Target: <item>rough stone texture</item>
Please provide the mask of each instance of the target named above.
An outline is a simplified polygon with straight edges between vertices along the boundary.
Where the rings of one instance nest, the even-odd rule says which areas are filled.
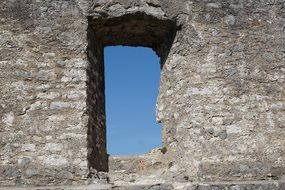
[[[257,181],[253,181],[251,182],[247,182],[237,183],[231,182],[225,183],[219,182],[221,183],[211,183],[197,184],[193,184],[187,187],[188,186],[185,186],[181,189],[186,190],[283,190],[285,187],[285,183],[280,181],[280,182]]]
[[[78,183],[85,180],[88,174],[87,159],[87,129],[86,125],[88,118],[86,111],[86,68],[88,64],[85,53],[87,44],[86,37],[87,22],[76,2],[72,1],[2,0],[0,5],[0,103],[0,186],[22,185],[65,184]]]
[[[165,168],[169,168],[170,166],[167,159],[167,155],[163,154],[160,150],[153,150],[152,152],[142,156],[115,157],[109,157],[109,174],[108,172],[109,179],[109,183],[118,185],[119,186],[125,186],[129,184],[159,184],[168,183],[172,180],[168,178]],[[177,174],[176,178],[183,177]]]
[[[285,185],[285,181],[252,181],[250,182],[242,182],[234,183],[225,182],[213,183],[201,183],[197,184],[193,183],[179,183],[171,185],[172,184],[163,184],[159,183],[150,185],[133,185],[123,186],[101,185],[97,184],[95,185],[79,186],[71,187],[73,186],[49,187],[39,187],[31,188],[33,187],[25,188],[6,188],[4,189],[0,187],[0,190],[171,190],[175,189],[180,190],[284,190]]]
[[[1,78],[0,83],[0,186],[27,185],[79,184],[86,182],[88,175],[91,179],[101,176],[100,171],[108,171],[108,156],[106,152],[104,93],[104,70],[103,47],[109,45],[118,45],[145,46],[153,48],[161,58],[161,83],[157,106],[157,119],[163,126],[164,154],[154,159],[162,163],[159,169],[151,172],[155,178],[163,180],[169,183],[198,181],[283,179],[285,169],[285,80],[285,0],[243,0],[239,1],[227,0],[121,0],[104,1],[100,0],[50,0],[46,1],[32,0],[1,0],[0,5],[0,74]],[[256,189],[260,187],[247,184],[239,187],[229,186],[209,187],[201,185],[195,189]],[[284,184],[272,183],[259,189],[283,189]],[[163,171],[159,176],[156,171]]]
[[[88,32],[88,37],[89,43],[87,51],[90,64],[87,70],[88,81],[87,86],[88,86],[87,93],[87,103],[89,112],[88,135],[88,160],[91,167],[101,171],[108,171],[108,157],[106,149],[106,133],[105,101],[104,75],[103,49],[103,46],[96,41],[94,33],[89,27]]]

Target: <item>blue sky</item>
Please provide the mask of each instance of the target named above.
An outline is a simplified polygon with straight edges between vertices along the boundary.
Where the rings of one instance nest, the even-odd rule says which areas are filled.
[[[107,129],[107,149],[109,154],[114,155],[133,155],[142,154],[147,152],[154,148],[161,146],[161,126],[156,123],[155,114],[155,108],[156,100],[159,90],[160,65],[158,57],[152,49],[140,47],[112,46],[104,48],[105,70],[105,83],[106,105]]]

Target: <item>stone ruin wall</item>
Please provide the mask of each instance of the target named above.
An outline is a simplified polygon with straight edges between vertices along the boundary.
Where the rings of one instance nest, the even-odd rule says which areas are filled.
[[[163,139],[167,152],[166,161],[172,164],[172,169],[165,169],[174,180],[182,180],[174,177],[178,173],[185,180],[197,181],[240,180],[261,180],[270,177],[283,178],[285,169],[285,81],[285,4],[283,0],[256,1],[244,0],[239,1],[229,0],[178,0],[174,2],[170,0],[115,0],[109,1],[67,0],[1,0],[0,5],[0,134],[0,186],[82,184],[90,177],[91,167],[100,171],[108,171],[105,131],[103,47],[107,45],[141,45],[153,48],[161,58],[161,83],[157,106],[157,120],[163,124]]]

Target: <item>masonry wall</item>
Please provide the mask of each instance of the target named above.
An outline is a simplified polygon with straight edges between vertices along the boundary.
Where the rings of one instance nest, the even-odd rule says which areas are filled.
[[[172,6],[172,12],[176,8],[183,11],[176,16],[178,23],[182,23],[182,30],[178,31],[167,61],[163,67],[158,108],[158,120],[161,120],[166,131],[167,144],[173,157],[174,165],[180,167],[180,176],[203,180],[241,180],[264,179],[274,176],[278,179],[284,177],[285,157],[285,130],[284,92],[285,40],[285,6],[284,1],[185,1]],[[167,5],[161,4],[162,8]]]
[[[89,167],[102,172],[108,172],[108,158],[106,146],[106,125],[105,102],[105,92],[104,69],[104,63],[103,46],[98,38],[95,34],[94,30],[90,27],[88,27],[88,44],[87,53],[89,62],[89,66],[87,70],[87,75],[88,79],[87,86],[87,101],[89,121],[88,122],[88,158]]]
[[[94,103],[92,98],[86,101],[86,97],[90,97],[90,91],[97,93],[90,85],[87,90],[86,81],[91,81],[85,68],[93,68],[95,61],[89,63],[86,54],[87,25],[94,25],[94,34],[112,34],[110,27],[116,21],[122,22],[128,18],[134,18],[131,29],[139,26],[151,18],[154,23],[175,23],[176,31],[170,46],[162,40],[155,41],[156,37],[165,36],[165,30],[155,27],[147,33],[135,31],[129,40],[123,32],[129,25],[119,24],[115,30],[124,40],[118,37],[117,45],[128,40],[127,45],[142,45],[154,48],[163,59],[162,64],[160,93],[157,106],[157,120],[163,124],[163,138],[166,151],[165,162],[169,163],[163,176],[157,177],[175,181],[216,180],[255,180],[284,177],[285,165],[285,133],[284,129],[285,103],[284,79],[285,75],[285,38],[284,34],[285,16],[284,0],[260,1],[229,1],[163,0],[113,0],[108,4],[104,1],[80,0],[76,1],[47,1],[43,2],[28,0],[14,2],[5,0],[0,3],[1,38],[0,61],[1,72],[0,143],[1,147],[0,158],[0,185],[81,183],[88,173],[88,157],[94,149],[87,144],[88,125],[92,121],[104,121],[104,115],[90,116],[90,105],[103,105]],[[149,41],[135,37],[149,33],[155,34]],[[106,45],[111,44],[112,39],[102,35]],[[104,126],[99,133],[104,136]],[[104,26],[105,31],[95,26]],[[101,112],[93,111],[97,114],[103,113],[103,107]],[[98,160],[106,160],[99,155]],[[101,145],[106,142],[100,139]]]
[[[284,174],[284,143],[284,120],[285,116],[284,109],[284,46],[285,42],[284,29],[284,1],[280,0],[270,1],[178,1],[155,1],[151,0],[141,1],[114,1],[106,5],[99,3],[88,9],[94,20],[103,18],[107,20],[112,18],[140,12],[155,16],[156,18],[174,20],[178,29],[175,38],[162,68],[160,92],[157,108],[157,120],[162,123],[164,144],[167,148],[168,160],[173,167],[167,169],[171,179],[185,181],[185,179],[192,180],[254,180],[272,178],[282,178]]]
[[[81,183],[88,175],[87,160],[87,126],[88,116],[86,112],[86,69],[88,62],[86,57],[87,35],[87,22],[77,4],[73,1],[64,1],[52,0],[48,1],[26,0],[18,0],[14,1],[4,0],[0,2],[0,133],[0,186],[22,185],[65,184]]]

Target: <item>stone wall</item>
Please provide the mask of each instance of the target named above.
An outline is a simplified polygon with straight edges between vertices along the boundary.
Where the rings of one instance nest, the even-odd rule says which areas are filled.
[[[166,153],[163,163],[168,163],[163,176],[156,177],[176,181],[257,180],[271,178],[278,179],[284,177],[285,165],[285,108],[285,81],[285,2],[281,0],[262,1],[198,0],[116,0],[109,1],[98,0],[51,0],[42,2],[37,0],[3,0],[0,4],[1,39],[0,60],[1,83],[0,118],[0,143],[1,147],[0,158],[0,185],[43,184],[60,184],[79,183],[85,180],[89,172],[88,167],[103,171],[107,170],[107,162],[105,128],[103,58],[103,47],[107,45],[120,45],[145,46],[153,48],[161,58],[161,84],[157,107],[157,120],[163,124],[163,139]],[[87,38],[90,44],[87,52]]]
[[[106,147],[106,127],[105,104],[105,96],[104,73],[104,63],[103,48],[102,44],[98,43],[98,39],[90,26],[88,29],[88,48],[87,52],[89,60],[89,66],[87,70],[88,81],[87,86],[88,86],[87,95],[87,103],[89,115],[88,132],[88,160],[89,166],[100,171],[108,172],[108,157]]]
[[[51,0],[47,1],[29,0],[2,0],[0,6],[0,98],[0,186],[23,185],[68,184],[85,180],[88,174],[87,161],[87,126],[88,116],[86,112],[86,68],[88,64],[86,57],[87,20],[74,1],[63,1]]]
[[[190,178],[205,180],[240,180],[263,179],[272,176],[284,177],[285,157],[285,141],[284,80],[285,54],[284,50],[285,44],[285,16],[284,1],[188,1],[183,4],[185,12],[177,17],[179,23],[182,23],[182,30],[177,33],[170,55],[162,70],[161,87],[158,108],[158,118],[166,129],[168,138],[167,145],[173,158],[181,173]]]

